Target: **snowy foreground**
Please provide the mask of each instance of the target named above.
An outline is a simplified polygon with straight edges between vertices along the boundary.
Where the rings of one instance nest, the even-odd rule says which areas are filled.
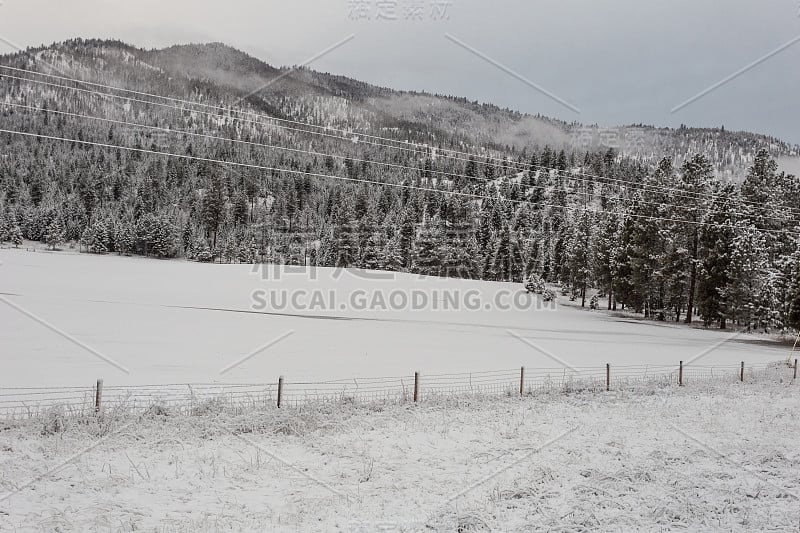
[[[454,373],[577,366],[632,365],[677,365],[680,359],[698,365],[758,365],[786,359],[789,348],[760,337],[631,319],[623,319],[559,304],[558,310],[541,309],[542,304],[519,285],[420,277],[404,274],[340,272],[330,269],[300,272],[269,267],[255,273],[249,265],[218,265],[69,253],[1,249],[0,258],[0,334],[3,349],[0,387],[55,387],[92,386],[97,378],[104,378],[106,386],[195,383],[274,383],[281,374],[290,381],[343,379]],[[411,297],[426,301],[411,303]]]
[[[550,311],[516,285],[392,275],[376,279],[373,273],[252,271],[252,267],[0,249],[0,337],[3,343],[0,394],[5,402],[21,393],[57,401],[50,388],[88,386],[88,403],[77,409],[41,406],[0,417],[0,530],[17,531],[589,531],[784,531],[800,529],[800,389],[785,363],[788,348],[762,338],[609,316],[564,305]],[[258,401],[196,398],[189,404],[107,402],[98,418],[92,412],[91,384],[103,376],[109,395],[115,386],[197,384],[274,383],[278,375],[319,380],[393,376],[436,373],[498,371],[512,369],[493,395],[435,395],[424,379],[420,404],[404,396],[381,402],[328,401],[276,409],[270,386]],[[613,364],[612,392],[604,392],[604,383],[564,383],[513,393],[519,369],[555,368],[559,376],[576,366],[602,367]],[[692,360],[685,388],[676,386],[675,376],[640,381],[617,379],[625,365],[644,365],[631,373]],[[397,292],[432,297],[421,305],[379,305]],[[263,305],[270,296],[307,296],[287,305]],[[746,383],[736,382],[739,361],[747,361]],[[697,365],[729,367],[710,375]],[[309,300],[317,293],[327,295],[323,305]],[[442,310],[447,298],[457,303]]]
[[[430,399],[420,404],[335,404],[297,409],[228,410],[224,405],[210,405],[187,416],[160,411],[137,417],[117,413],[100,421],[50,417],[5,422],[0,428],[0,503],[0,530],[7,531],[563,531],[797,531],[800,526],[800,459],[800,387],[788,379],[785,367],[744,383],[720,380],[686,387],[647,387],[625,392],[560,392],[519,398],[473,397]]]

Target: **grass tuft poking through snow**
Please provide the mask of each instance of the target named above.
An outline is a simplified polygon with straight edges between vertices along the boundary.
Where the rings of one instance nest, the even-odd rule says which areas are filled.
[[[473,395],[425,398],[421,404],[389,402],[328,402],[278,409],[268,405],[245,407],[220,400],[199,403],[189,410],[155,405],[143,413],[110,409],[98,417],[54,409],[40,416],[2,422],[0,431],[0,530],[205,531],[530,531],[716,531],[797,530],[800,526],[800,449],[800,385],[786,379],[786,368],[777,367],[743,383],[726,380],[696,380],[684,387],[654,384],[607,392],[594,390],[549,391],[520,397]]]

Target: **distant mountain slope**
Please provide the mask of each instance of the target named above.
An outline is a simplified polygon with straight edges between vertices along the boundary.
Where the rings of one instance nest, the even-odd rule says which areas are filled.
[[[158,50],[142,50],[120,42],[77,39],[30,51],[41,61],[37,68],[47,70],[46,62],[71,76],[104,81],[130,88],[172,96],[232,104],[247,96],[242,105],[283,118],[440,146],[451,146],[471,151],[484,147],[512,154],[549,145],[556,150],[590,151],[612,148],[622,154],[652,165],[666,155],[678,166],[697,152],[708,155],[719,177],[740,178],[751,164],[757,151],[765,147],[776,158],[799,156],[800,149],[775,138],[754,133],[692,128],[669,129],[638,125],[608,128],[569,123],[541,116],[534,116],[454,97],[394,90],[375,86],[345,77],[304,69],[276,68],[222,43],[180,45]],[[25,53],[0,58],[4,64],[29,64]]]
[[[771,137],[722,129],[658,128],[636,125],[608,130],[534,116],[452,97],[397,91],[311,70],[277,69],[222,44],[190,45],[147,51],[117,42],[76,40],[0,58],[0,64],[34,71],[0,70],[0,246],[38,240],[55,249],[67,242],[88,252],[187,258],[192,260],[363,268],[517,282],[530,275],[530,289],[558,282],[562,294],[595,308],[600,297],[655,318],[690,321],[699,313],[706,325],[767,329],[800,326],[800,255],[796,241],[800,226],[800,180],[779,170],[776,162],[795,156],[798,149]],[[59,74],[60,79],[34,73]]]

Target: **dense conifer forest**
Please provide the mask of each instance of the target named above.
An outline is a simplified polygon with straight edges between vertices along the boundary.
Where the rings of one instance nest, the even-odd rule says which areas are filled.
[[[137,255],[205,261],[353,267],[500,281],[540,280],[561,286],[563,294],[588,306],[608,295],[608,308],[625,308],[657,320],[700,321],[708,326],[771,330],[800,326],[799,179],[779,171],[775,157],[797,154],[795,148],[770,137],[719,130],[628,128],[619,135],[645,131],[636,147],[573,142],[582,126],[521,114],[452,97],[397,92],[299,68],[255,95],[248,93],[281,72],[222,45],[176,47],[160,51],[137,50],[122,43],[78,40],[4,57],[0,64],[24,70],[0,69],[0,167],[0,241],[19,247],[25,238],[57,249],[71,243],[87,253]],[[68,79],[87,80],[143,93],[128,93]],[[437,102],[434,112],[416,106],[422,102]],[[540,128],[522,136],[521,126]],[[44,78],[26,70],[61,76]]]

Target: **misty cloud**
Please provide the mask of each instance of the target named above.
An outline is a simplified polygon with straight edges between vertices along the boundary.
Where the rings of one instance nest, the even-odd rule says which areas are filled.
[[[800,19],[796,0],[777,0],[767,3],[744,0],[728,0],[723,9],[718,2],[681,0],[658,3],[624,0],[576,3],[559,2],[451,0],[440,18],[433,17],[434,0],[419,2],[425,9],[413,18],[402,1],[396,2],[395,18],[379,12],[374,0],[364,1],[370,19],[361,19],[353,10],[358,3],[347,0],[243,0],[227,3],[198,0],[115,2],[104,0],[6,0],[0,8],[0,36],[25,47],[77,37],[117,38],[142,47],[162,47],[177,43],[222,41],[276,66],[303,63],[350,34],[354,40],[311,63],[311,67],[398,89],[411,89],[463,96],[530,113],[607,126],[635,123],[661,125],[724,126],[730,130],[746,130],[773,135],[800,143],[798,95],[800,84],[800,42],[676,113],[669,110],[799,35]],[[448,33],[581,109],[579,115],[445,38]],[[0,51],[12,51],[8,45],[1,44]]]

